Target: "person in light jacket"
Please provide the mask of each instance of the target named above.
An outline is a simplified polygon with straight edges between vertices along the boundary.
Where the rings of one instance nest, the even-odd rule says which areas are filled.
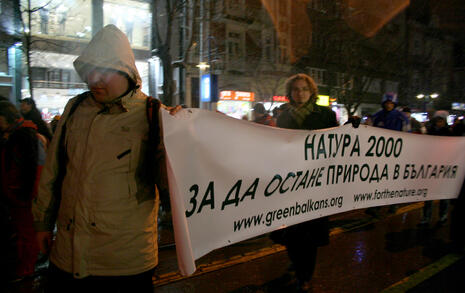
[[[141,80],[135,64],[135,58],[126,36],[115,25],[108,25],[95,35],[79,57],[74,62],[75,69],[90,90],[68,101],[50,146],[40,182],[38,196],[33,205],[34,223],[42,253],[50,251],[50,276],[48,292],[83,292],[87,290],[106,292],[153,292],[152,277],[154,269],[158,262],[157,229],[157,216],[159,203],[158,189],[162,188],[158,168],[161,164],[157,157],[161,152],[158,118],[152,117],[157,129],[150,133],[147,111],[147,96],[140,90]],[[56,223],[56,240],[52,241],[52,233]],[[175,113],[180,107],[170,109]],[[151,113],[157,115],[158,108]]]

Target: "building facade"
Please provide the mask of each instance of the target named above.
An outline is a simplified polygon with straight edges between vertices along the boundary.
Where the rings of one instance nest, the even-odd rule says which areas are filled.
[[[433,16],[426,22],[414,12],[419,10],[415,5],[394,14],[371,35],[364,27],[377,27],[363,19],[358,23],[354,23],[354,15],[367,14],[363,7],[350,6],[348,1],[322,1],[201,0],[189,2],[198,4],[193,11],[197,21],[189,25],[183,18],[190,12],[179,10],[173,25],[170,48],[173,64],[186,48],[190,53],[182,65],[174,68],[174,104],[184,103],[189,107],[203,107],[200,101],[201,75],[208,73],[217,76],[219,102],[209,103],[209,109],[217,109],[238,118],[248,115],[255,102],[263,102],[269,110],[285,101],[284,83],[287,77],[300,71],[312,76],[325,100],[337,113],[342,124],[352,114],[362,116],[372,113],[379,109],[382,95],[386,92],[399,93],[400,103],[421,110],[424,101],[417,100],[417,95],[437,93],[442,101],[450,95],[450,84],[458,85],[456,74],[453,80],[453,56],[454,39],[449,35],[445,35],[435,24]],[[149,0],[86,0],[52,1],[34,0],[28,1],[22,0],[17,3],[23,19],[32,36],[30,47],[30,77],[32,81],[32,94],[47,119],[61,112],[68,99],[85,90],[86,86],[73,70],[72,63],[93,35],[106,24],[114,24],[126,33],[135,53],[136,64],[141,74],[144,92],[157,97],[162,97],[163,76],[160,61],[153,52],[152,21],[159,21],[159,16],[152,17],[153,3]],[[17,63],[20,50],[14,50],[15,41],[8,41],[3,46],[14,58],[8,57],[9,65],[0,70],[0,86],[8,85],[9,96],[15,96],[17,100],[31,95],[24,71],[15,69],[17,74],[12,74],[12,65]],[[193,33],[193,41],[188,47],[180,48],[187,37],[186,31]],[[2,16],[6,12],[2,1]],[[201,62],[207,67],[198,69]]]
[[[21,64],[22,59],[20,25],[20,21],[19,0],[14,0],[10,1],[1,1],[0,4],[0,96],[7,98],[14,103],[21,95],[21,81],[22,77]]]
[[[73,67],[73,62],[78,56],[94,34],[104,26],[108,24],[113,24],[117,26],[127,35],[135,54],[137,66],[141,76],[144,91],[148,92],[150,47],[151,14],[149,1],[95,0],[46,1],[36,0],[29,1],[21,0],[21,10],[25,27],[29,27],[31,35],[30,50],[30,77],[32,81],[32,93],[27,82],[23,82],[22,98],[28,97],[32,95],[45,119],[51,119],[54,115],[62,113],[67,101],[74,96],[86,90],[86,85],[79,77]]]

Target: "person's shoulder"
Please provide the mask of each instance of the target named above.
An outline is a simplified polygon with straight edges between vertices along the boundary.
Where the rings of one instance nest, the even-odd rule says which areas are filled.
[[[314,109],[318,111],[324,112],[328,112],[332,111],[328,106],[324,106],[316,104],[314,104]]]
[[[133,95],[126,97],[128,98],[123,98],[123,106],[127,108],[128,109],[132,109],[141,107],[145,107],[150,102],[153,104],[159,102],[159,100],[153,97],[147,95],[140,90],[138,90]]]
[[[65,112],[75,104],[79,104],[81,103],[88,98],[92,97],[90,91],[86,91],[82,93],[78,95],[77,95],[72,98],[68,100],[65,106]]]
[[[379,110],[372,115],[372,117],[376,117],[380,115],[384,112],[384,109],[381,109]]]
[[[328,114],[335,114],[335,112],[328,106],[323,106],[315,104],[316,107],[322,112]]]
[[[402,112],[396,109],[395,109],[392,111],[394,115],[395,115],[401,119],[406,120],[404,121],[409,121],[408,117]]]
[[[89,97],[91,97],[91,95],[90,91],[86,91],[82,93],[75,96],[68,100],[68,101],[65,107],[72,105],[77,102],[80,102],[85,99]]]
[[[282,111],[288,111],[291,107],[290,103],[286,103],[281,105],[280,105],[278,109]]]
[[[30,142],[35,143],[37,139],[37,132],[36,127],[34,123],[28,120],[26,120],[21,127],[19,127],[14,131],[13,131],[9,137],[9,141],[12,143],[27,144]]]

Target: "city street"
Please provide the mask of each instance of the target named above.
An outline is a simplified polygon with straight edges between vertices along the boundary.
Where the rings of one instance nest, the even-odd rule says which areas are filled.
[[[453,253],[450,246],[449,233],[449,222],[442,226],[436,225],[438,205],[436,201],[433,212],[433,221],[429,227],[418,227],[423,203],[419,203],[400,206],[395,214],[387,214],[388,207],[384,207],[379,218],[372,218],[360,210],[337,215],[331,217],[332,230],[330,244],[319,249],[316,268],[310,292],[463,292],[465,287],[465,279],[461,277],[465,271],[465,262],[464,253]],[[196,273],[189,277],[182,277],[178,272],[174,246],[169,244],[172,240],[169,225],[162,225],[160,256],[160,263],[154,276],[155,292],[292,292],[294,283],[293,275],[288,270],[290,264],[284,247],[272,243],[266,235],[235,244],[212,252],[198,260]],[[12,285],[6,292],[41,292],[46,279],[42,274],[33,279]]]

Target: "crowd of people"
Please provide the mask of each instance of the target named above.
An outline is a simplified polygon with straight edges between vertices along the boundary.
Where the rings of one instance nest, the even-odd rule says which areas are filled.
[[[55,119],[48,125],[43,121],[33,99],[22,99],[19,110],[7,99],[0,100],[1,162],[1,212],[3,233],[2,246],[15,239],[16,262],[13,274],[8,270],[0,274],[18,280],[33,275],[36,262],[40,253],[49,257],[47,292],[81,292],[89,289],[120,292],[152,292],[152,276],[158,261],[157,213],[160,199],[159,195],[167,192],[163,145],[158,115],[158,110],[162,107],[174,115],[181,107],[167,107],[141,92],[141,81],[127,37],[116,26],[108,25],[95,35],[84,51],[74,62],[74,67],[90,90],[69,100],[62,116]],[[260,102],[253,109],[254,122],[280,128],[313,130],[339,126],[335,112],[328,108],[316,104],[318,89],[312,78],[304,74],[297,74],[289,78],[286,84],[286,92],[290,102],[275,110],[272,117]],[[270,233],[272,241],[285,245],[296,274],[298,289],[305,290],[309,288],[315,266],[318,247],[329,243],[329,221],[327,216]],[[376,127],[434,135],[464,135],[463,121],[458,120],[449,128],[446,111],[437,111],[429,123],[421,124],[409,115],[410,109],[397,110],[397,95],[390,93],[383,97],[381,110],[373,115],[367,122]],[[441,201],[440,222],[447,220],[449,201]],[[431,222],[431,204],[425,204],[423,223]],[[351,122],[356,126],[361,120],[351,116]],[[371,214],[379,213],[376,208]]]
[[[306,129],[310,130],[333,127],[337,126],[336,115],[333,111],[326,107],[316,105],[317,88],[312,78],[304,74],[298,74],[287,80],[287,96],[291,102],[280,107],[278,111],[274,111],[273,118],[269,115],[262,104],[258,103],[253,107],[253,122],[267,125],[293,129]],[[310,283],[315,265],[318,246],[326,245],[329,241],[328,216],[317,219],[272,232],[271,239],[278,243],[285,245],[296,275],[298,289],[304,291],[310,288]],[[396,93],[386,93],[382,98],[380,110],[367,118],[363,124],[387,129],[422,134],[445,136],[465,136],[463,119],[456,118],[453,125],[449,126],[447,122],[449,114],[446,110],[436,111],[431,119],[422,124],[411,116],[411,110],[408,106],[398,110],[398,99]],[[423,215],[419,227],[428,227],[432,218],[433,201],[424,201]],[[442,225],[447,221],[450,200],[440,200],[438,225]],[[463,238],[462,233],[458,232],[460,228],[454,223],[451,234],[458,246],[463,248]],[[457,206],[454,213],[457,222],[463,219],[462,213],[464,207],[463,200],[457,200]],[[365,213],[376,218],[380,217],[381,206],[366,208]],[[350,117],[347,121],[356,127],[361,121],[361,117]],[[397,211],[398,205],[393,204],[388,206],[388,213],[392,214]],[[465,196],[461,190],[461,197]]]

